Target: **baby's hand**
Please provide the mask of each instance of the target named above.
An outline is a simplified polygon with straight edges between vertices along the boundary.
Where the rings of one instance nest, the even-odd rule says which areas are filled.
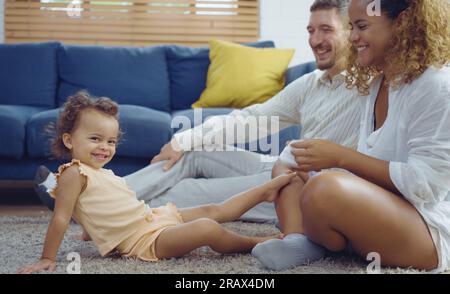
[[[20,274],[30,274],[34,272],[38,272],[42,270],[49,270],[50,272],[54,272],[56,268],[56,262],[52,260],[45,258],[43,258],[38,262],[32,265],[26,266],[19,269],[18,269],[17,273]]]
[[[279,160],[277,160],[272,169],[272,177],[273,179],[281,175],[291,172],[296,172],[298,177],[305,183],[309,180],[309,173],[300,171],[295,168],[290,167],[286,165]]]
[[[285,165],[279,160],[277,160],[274,165],[272,169],[272,179],[273,179],[279,176],[287,173],[293,171],[293,169]]]
[[[279,176],[273,179],[265,184],[266,189],[266,197],[267,195],[266,201],[271,202],[272,202],[278,197],[279,191],[290,183],[296,177],[296,173],[295,173],[291,171],[287,171],[286,173]]]

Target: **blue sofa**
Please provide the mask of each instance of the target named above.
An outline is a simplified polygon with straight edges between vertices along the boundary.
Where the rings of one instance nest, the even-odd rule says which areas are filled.
[[[82,89],[86,89],[95,96],[108,96],[120,104],[120,121],[124,134],[115,158],[107,167],[113,169],[117,175],[126,175],[147,165],[152,157],[157,154],[162,146],[169,141],[176,129],[171,128],[172,119],[179,114],[193,118],[192,103],[196,101],[205,87],[209,60],[209,50],[205,48],[193,48],[170,45],[140,48],[134,47],[111,47],[64,45],[57,42],[27,44],[0,44],[0,180],[31,180],[38,166],[43,164],[54,170],[62,162],[51,159],[48,138],[44,128],[51,122],[56,122],[60,109],[67,97]],[[316,69],[313,62],[288,69],[286,76],[287,84],[304,74]],[[295,138],[299,131],[298,127],[291,127],[281,132],[280,145],[286,140]],[[233,109],[203,109],[203,117],[229,113]],[[259,47],[274,47],[273,42],[267,41],[245,45]]]

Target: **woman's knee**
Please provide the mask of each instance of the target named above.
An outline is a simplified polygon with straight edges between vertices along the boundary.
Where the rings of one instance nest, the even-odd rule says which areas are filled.
[[[338,172],[326,172],[319,174],[309,180],[302,189],[301,198],[301,206],[304,217],[308,218],[310,216],[316,219],[324,215],[329,215],[330,212],[335,212],[339,205],[345,204],[349,199],[348,195],[351,193],[346,192],[346,188],[343,184],[346,175]]]
[[[299,201],[302,189],[304,185],[304,184],[303,180],[297,177],[296,177],[287,185],[280,191],[280,196],[275,199],[275,203],[276,205],[281,202],[289,202],[298,203],[297,206],[299,205]]]
[[[332,218],[337,215],[342,208],[342,204],[346,199],[344,189],[341,183],[341,173],[327,172],[315,176],[308,181],[302,191],[301,198],[301,207],[305,234],[314,241],[320,244],[329,250],[335,252],[342,251],[346,246],[346,240],[331,229]]]

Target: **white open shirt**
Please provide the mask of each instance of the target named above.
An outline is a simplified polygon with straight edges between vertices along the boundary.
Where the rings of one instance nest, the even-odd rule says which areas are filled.
[[[364,110],[358,147],[359,151],[370,156],[390,162],[389,170],[391,179],[397,188],[408,201],[415,206],[426,222],[429,228],[439,255],[439,267],[433,272],[439,272],[447,270],[450,264],[450,67],[445,67],[441,69],[430,68],[410,84],[404,84],[396,88],[391,88],[389,92],[389,106],[388,115],[384,124],[380,129],[374,132],[374,106],[381,83],[381,78],[376,79],[372,82],[369,96],[362,97]]]

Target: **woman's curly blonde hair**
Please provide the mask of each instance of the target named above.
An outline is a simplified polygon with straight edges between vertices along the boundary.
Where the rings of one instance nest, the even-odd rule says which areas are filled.
[[[403,83],[410,83],[420,76],[426,69],[432,66],[440,67],[444,66],[450,62],[450,4],[448,0],[381,0],[381,9],[386,16],[395,21],[392,45],[386,55],[385,59],[387,66],[383,71],[375,67],[367,67],[359,66],[357,62],[357,51],[353,47],[348,50],[346,83],[349,89],[356,86],[360,94],[369,95],[369,82],[374,77],[384,73],[386,83],[392,86],[397,86]],[[402,13],[402,17],[398,16]]]

